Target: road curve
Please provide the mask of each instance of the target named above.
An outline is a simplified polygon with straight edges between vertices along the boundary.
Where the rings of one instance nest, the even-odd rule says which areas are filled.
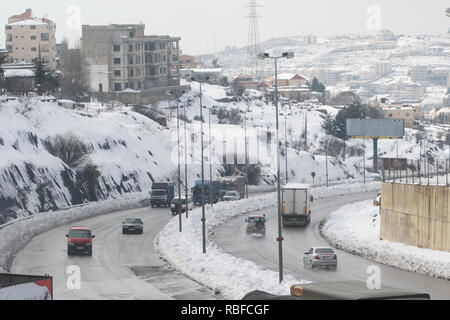
[[[67,225],[61,226],[34,238],[18,253],[13,262],[10,272],[21,274],[48,274],[54,276],[54,299],[70,300],[91,299],[95,300],[116,299],[140,299],[144,300],[175,299],[187,300],[192,299],[218,299],[212,292],[180,274],[171,270],[165,262],[160,259],[154,248],[155,237],[172,217],[169,209],[165,208],[158,209],[143,208],[131,210],[121,211],[95,217]],[[67,256],[67,241],[65,237],[69,227],[74,225],[90,227],[96,236],[93,246],[93,256]],[[122,222],[125,217],[141,217],[144,222],[144,235],[122,235],[121,228]],[[74,265],[79,266],[81,270],[81,290],[69,290],[66,285],[68,277],[66,273],[67,267]]]
[[[316,268],[312,270],[310,266],[304,266],[302,260],[303,254],[309,247],[318,246],[330,246],[321,236],[319,230],[320,222],[331,213],[346,204],[376,198],[376,192],[355,194],[324,199],[315,201],[312,207],[313,216],[311,224],[304,228],[284,228],[283,232],[284,240],[283,244],[284,266],[284,274],[290,274],[299,279],[309,280],[315,282],[322,282],[348,280],[356,279],[366,281],[368,276],[366,272],[369,266],[376,265],[381,268],[381,284],[411,290],[429,293],[433,299],[450,299],[450,281],[443,280],[415,273],[406,272],[395,268],[375,263],[360,257],[352,255],[341,250],[337,250],[339,267],[335,270],[324,268]],[[278,272],[278,245],[276,241],[277,235],[277,210],[272,208],[257,214],[266,214],[268,221],[268,229],[265,237],[246,235],[244,217],[238,217],[218,227],[211,238],[223,249],[234,256],[253,261],[265,269],[273,270]]]

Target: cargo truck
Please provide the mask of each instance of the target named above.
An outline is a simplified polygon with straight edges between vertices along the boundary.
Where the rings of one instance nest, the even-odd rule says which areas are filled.
[[[209,204],[213,203],[217,203],[220,199],[221,182],[219,181],[212,181],[212,182],[208,180],[209,181],[205,181],[204,187],[205,187],[204,193],[205,197],[204,202]],[[193,189],[193,200],[195,205],[199,205],[202,204],[202,181],[197,181],[195,182],[195,186]],[[212,199],[209,198],[211,198],[210,189],[211,187],[212,193]]]
[[[304,226],[310,223],[311,219],[311,210],[310,206],[313,201],[313,198],[310,194],[310,186],[302,184],[289,184],[284,186],[282,192],[282,221],[283,227],[290,226]]]
[[[246,181],[245,177],[241,176],[225,176],[227,177],[222,177],[221,182],[221,186],[220,195],[221,199],[223,198],[225,194],[229,191],[235,191],[239,192],[241,199],[245,198],[246,188]]]
[[[153,183],[152,188],[150,200],[152,208],[156,206],[161,207],[161,206],[168,207],[170,206],[173,199],[175,195],[175,187],[173,183],[169,183],[163,182],[161,183]]]

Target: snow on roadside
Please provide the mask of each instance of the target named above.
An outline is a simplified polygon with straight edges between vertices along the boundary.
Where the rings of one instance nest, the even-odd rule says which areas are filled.
[[[203,254],[201,217],[203,212],[200,207],[191,212],[188,220],[183,215],[183,232],[179,233],[179,217],[173,218],[159,234],[159,252],[171,265],[186,275],[230,299],[241,299],[245,294],[254,290],[260,290],[279,295],[288,295],[291,284],[309,282],[305,280],[299,280],[287,274],[283,283],[279,284],[277,272],[263,269],[253,262],[234,257],[225,252],[211,241],[207,240],[207,254]],[[276,205],[276,192],[236,202],[221,202],[212,207],[206,206],[207,230],[207,235],[216,227],[235,217],[246,214],[254,213]],[[312,188],[312,194],[317,199],[352,193],[377,190],[381,188],[380,182],[371,182],[365,185],[361,183],[347,184],[327,188],[323,187]]]
[[[450,253],[420,248],[392,242],[384,240],[380,240],[380,225],[379,208],[374,206],[371,201],[364,201],[343,207],[330,215],[321,227],[321,233],[333,246],[353,254],[361,256],[368,259],[379,263],[388,265],[412,272],[416,272],[446,279],[450,279]]]
[[[59,211],[40,213],[35,215],[29,219],[17,220],[12,223],[5,226],[0,226],[0,271],[8,270],[9,264],[16,253],[28,242],[34,237],[61,225],[99,215],[106,214],[116,211],[138,208],[149,204],[145,202],[149,196],[146,194],[138,194],[124,198],[115,200],[109,200],[87,204],[83,206],[78,206]]]

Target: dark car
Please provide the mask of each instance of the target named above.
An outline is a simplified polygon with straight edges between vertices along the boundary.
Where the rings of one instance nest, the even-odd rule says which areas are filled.
[[[89,228],[81,227],[72,227],[66,235],[68,239],[68,256],[72,255],[76,253],[85,253],[92,256],[92,246],[93,242],[92,239],[96,237],[94,236]]]
[[[245,220],[247,224],[246,230],[247,234],[258,234],[265,235],[266,233],[266,217],[265,215],[263,216],[252,216]]]

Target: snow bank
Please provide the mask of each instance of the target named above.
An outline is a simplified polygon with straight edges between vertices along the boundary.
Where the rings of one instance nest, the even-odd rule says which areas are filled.
[[[289,287],[295,283],[305,283],[307,280],[299,280],[287,274],[283,283],[279,284],[278,272],[264,270],[253,262],[238,258],[226,253],[211,241],[207,241],[207,254],[203,254],[201,217],[203,212],[200,207],[190,213],[189,219],[183,218],[183,233],[179,233],[179,217],[172,219],[169,223],[161,232],[159,236],[159,252],[171,265],[193,279],[231,299],[241,299],[245,294],[254,290],[262,290],[270,293],[284,295],[289,294]],[[207,233],[211,232],[214,228],[237,216],[257,212],[276,205],[276,192],[236,202],[223,202],[211,207],[207,206],[206,216],[207,220]],[[371,182],[366,185],[359,183],[334,186],[329,188],[323,187],[313,188],[312,193],[316,199],[358,192],[378,190],[382,187],[379,182]]]
[[[330,215],[321,227],[321,233],[333,246],[374,261],[380,263],[393,266],[398,268],[412,272],[416,272],[446,279],[450,279],[450,253],[408,246],[403,244],[380,240],[380,225],[379,208],[374,206],[371,201],[364,201],[343,207]]]
[[[115,200],[108,200],[89,204],[82,206],[78,206],[59,211],[42,213],[37,214],[29,218],[15,221],[6,225],[0,226],[0,271],[4,271],[8,269],[10,261],[18,251],[28,242],[34,237],[38,235],[46,232],[58,226],[98,215],[105,214],[117,211],[141,207],[149,204],[145,202],[148,198],[148,194],[138,194],[126,198]]]

